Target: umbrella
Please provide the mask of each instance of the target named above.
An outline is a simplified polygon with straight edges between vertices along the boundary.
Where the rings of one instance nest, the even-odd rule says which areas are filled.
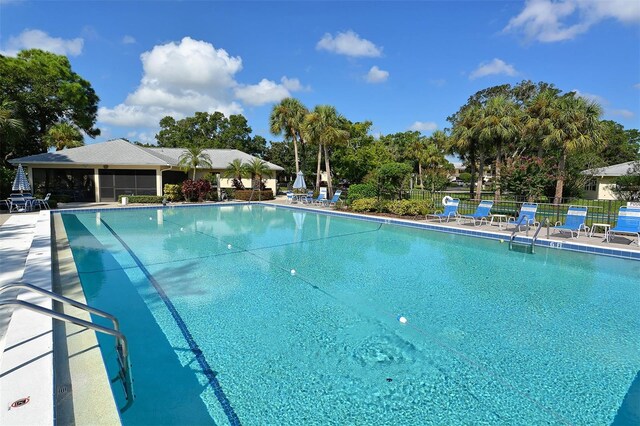
[[[30,191],[30,185],[23,168],[21,164],[19,164],[12,188],[13,191]]]
[[[294,190],[295,189],[306,189],[306,184],[304,180],[303,171],[298,171],[297,176],[293,185]]]

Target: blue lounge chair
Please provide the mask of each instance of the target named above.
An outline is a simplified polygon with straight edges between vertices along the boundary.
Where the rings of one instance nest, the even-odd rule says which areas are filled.
[[[313,196],[314,192],[311,190],[309,191],[307,191],[307,193],[305,197],[304,196],[303,201],[305,204],[309,204],[313,202]]]
[[[327,188],[325,187],[321,187],[319,191],[319,194],[317,198],[315,199],[313,199],[313,203],[316,204],[322,205],[327,198]]]
[[[570,232],[572,239],[575,232],[576,238],[580,236],[579,235],[581,230],[587,232],[588,228],[585,224],[586,217],[587,213],[587,206],[569,206],[564,224],[561,224],[561,222],[556,222],[554,229],[558,230],[560,233],[565,232]]]
[[[447,223],[452,218],[457,217],[457,212],[460,201],[459,199],[449,198],[446,202],[443,212],[439,213],[436,210],[436,213],[426,215],[425,219],[432,217],[437,218],[441,223],[444,218]]]
[[[487,200],[482,200],[473,214],[469,215],[458,215],[457,222],[462,225],[463,220],[472,220],[474,226],[481,225],[483,220],[487,224],[487,218],[489,217],[491,209],[493,205],[493,201]]]
[[[506,229],[511,224],[518,227],[518,231],[520,231],[521,226],[529,226],[536,223],[535,216],[537,211],[538,205],[537,203],[523,203],[520,210],[517,218],[511,217],[507,219],[507,224]]]
[[[640,208],[634,207],[626,207],[624,206],[619,208],[618,219],[615,227],[611,228],[609,231],[609,240],[612,234],[617,235],[621,234],[634,235],[637,239],[638,246],[640,247]]]
[[[291,191],[286,192],[287,202],[290,204],[294,202],[294,193]]]
[[[323,203],[323,206],[326,206],[331,207],[332,205],[335,206],[339,200],[340,196],[342,192],[341,190],[337,190],[334,194],[331,200],[327,200],[325,199]]]

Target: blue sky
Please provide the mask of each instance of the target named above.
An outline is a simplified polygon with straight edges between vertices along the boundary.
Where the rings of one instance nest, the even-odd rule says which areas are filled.
[[[581,95],[599,101],[606,111],[603,118],[615,120],[628,128],[640,128],[640,2],[631,0],[497,1],[321,2],[103,1],[30,1],[0,0],[0,53],[13,56],[21,49],[38,48],[69,56],[73,70],[91,83],[100,98],[98,126],[103,132],[96,142],[121,137],[154,143],[159,121],[165,114],[180,118],[201,111],[245,114],[253,131],[269,140],[281,139],[268,133],[268,117],[273,105],[286,96],[297,97],[310,109],[319,104],[330,104],[351,121],[372,120],[374,134],[386,134],[416,129],[426,134],[449,126],[445,118],[459,109],[473,93],[486,87],[528,79],[553,83],[564,91],[577,90]]]

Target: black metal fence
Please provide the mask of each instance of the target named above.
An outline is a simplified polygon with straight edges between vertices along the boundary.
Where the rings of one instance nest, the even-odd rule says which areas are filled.
[[[593,223],[607,223],[613,225],[617,222],[619,208],[626,205],[626,201],[620,200],[590,200],[574,198],[564,198],[559,205],[546,198],[537,200],[527,200],[505,195],[500,201],[495,201],[492,210],[492,214],[501,214],[516,217],[522,204],[526,202],[534,202],[538,204],[536,217],[537,221],[543,221],[546,217],[552,225],[556,222],[564,222],[568,208],[572,205],[587,206],[587,211],[586,223],[588,227]],[[425,200],[431,200],[435,206],[441,206],[443,198],[447,196],[460,199],[459,212],[463,214],[472,214],[476,209],[480,201],[475,199],[469,192],[434,192],[416,189],[405,192],[406,198]],[[482,193],[482,199],[493,200],[495,196],[493,192]]]

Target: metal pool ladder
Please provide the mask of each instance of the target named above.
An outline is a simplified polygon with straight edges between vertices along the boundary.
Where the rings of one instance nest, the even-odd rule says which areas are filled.
[[[111,321],[113,326],[112,328],[105,327],[98,324],[40,306],[21,300],[16,299],[12,300],[0,301],[0,306],[15,305],[58,320],[71,323],[113,336],[116,340],[116,350],[119,366],[118,377],[122,382],[127,403],[119,410],[122,412],[126,411],[131,405],[135,398],[133,387],[133,383],[127,340],[120,330],[119,322],[116,317],[108,313],[81,303],[74,300],[40,288],[31,284],[18,282],[8,284],[0,287],[0,294],[13,289],[25,289],[33,293],[36,293],[62,303],[67,304],[82,310],[102,317]]]

